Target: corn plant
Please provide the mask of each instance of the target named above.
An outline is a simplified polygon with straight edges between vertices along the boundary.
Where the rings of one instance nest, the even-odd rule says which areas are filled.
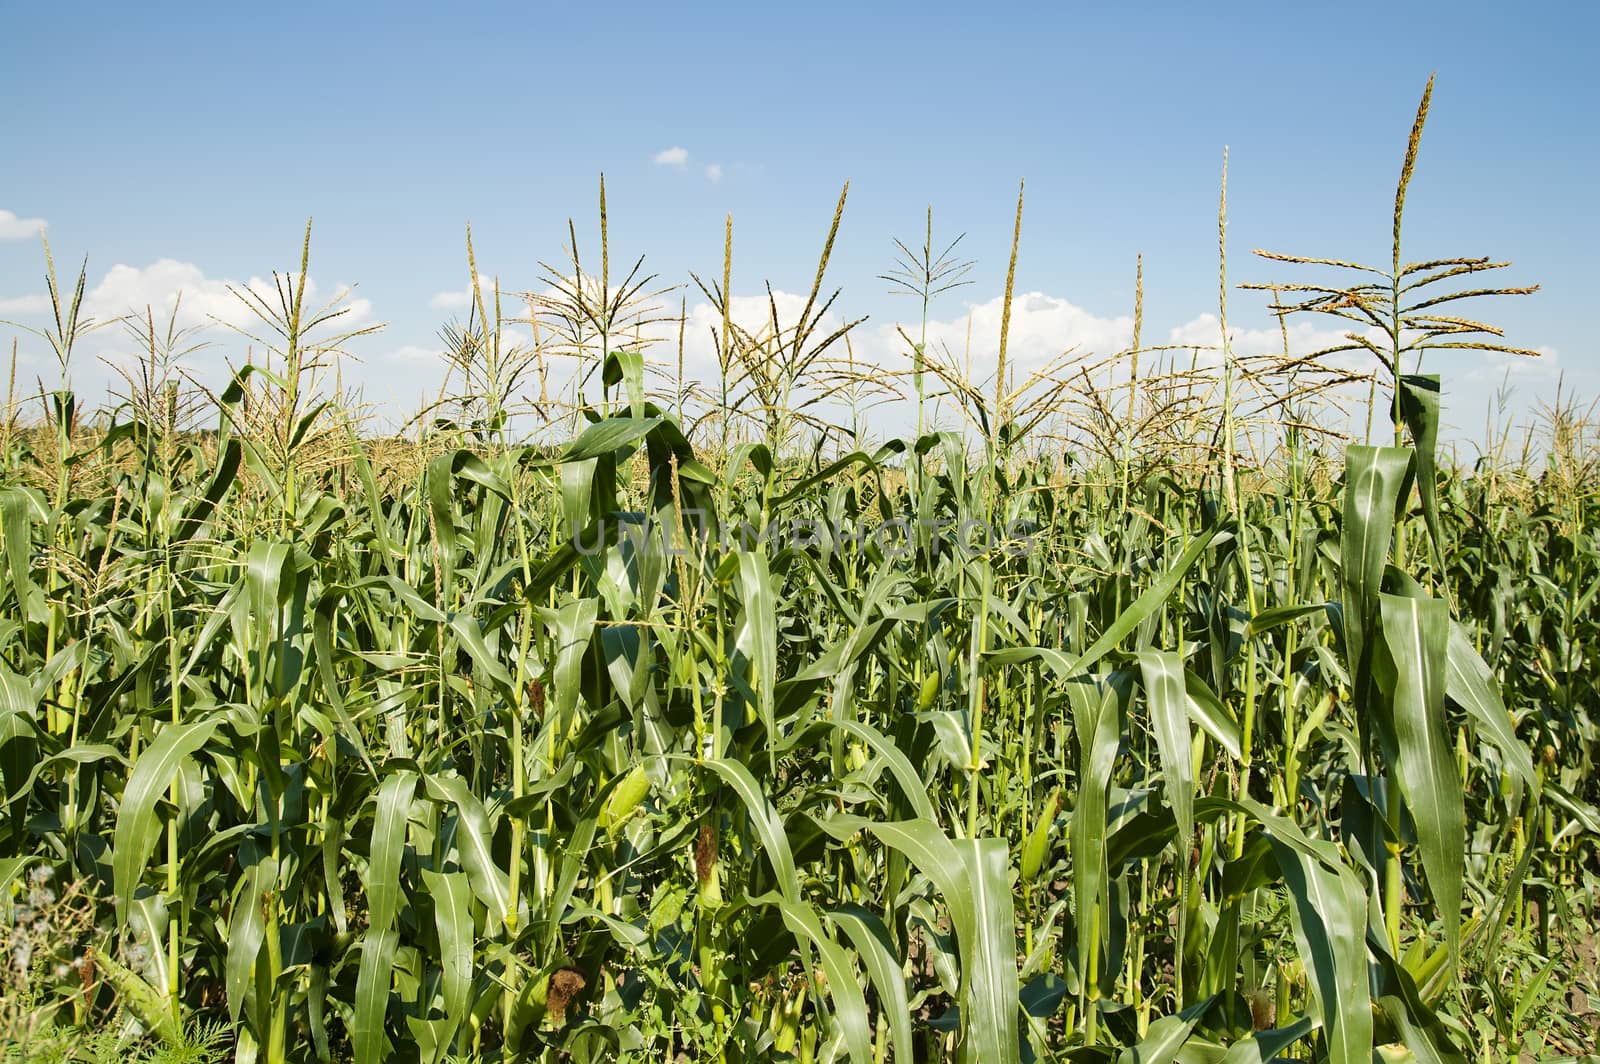
[[[1400,266],[1399,219],[1427,107],[1423,99],[1396,200],[1394,268],[1345,290],[1272,283],[1275,312],[1354,315],[1353,347],[1377,356],[1398,432],[1391,445],[1345,444],[1323,415],[1360,374],[1317,353],[1236,351],[1227,327],[1226,208],[1219,210],[1220,337],[1203,353],[1142,346],[1142,260],[1132,345],[1116,353],[1072,352],[1025,376],[1008,359],[1010,304],[1024,256],[1020,190],[993,379],[905,330],[919,415],[916,434],[868,443],[857,404],[894,391],[896,371],[860,361],[826,274],[846,202],[840,198],[800,317],[736,320],[730,219],[720,280],[697,284],[713,308],[720,381],[685,381],[680,330],[640,262],[616,285],[603,185],[598,276],[577,251],[506,309],[467,241],[472,309],[443,332],[451,380],[399,439],[369,437],[331,370],[359,332],[305,301],[310,231],[273,291],[238,293],[257,316],[248,358],[216,393],[183,373],[195,337],[139,308],[122,323],[143,354],[119,401],[85,417],[67,376],[8,421],[0,505],[0,903],[50,882],[90,915],[38,949],[78,966],[29,968],[28,1000],[123,1053],[181,1055],[221,1039],[240,1061],[516,1060],[1087,1061],[1458,1060],[1591,1050],[1593,1022],[1560,997],[1593,986],[1580,967],[1595,915],[1597,499],[1592,415],[1564,400],[1544,414],[1545,448],[1460,466],[1438,453],[1436,408],[1409,358],[1495,334],[1484,322],[1439,318],[1415,286],[1489,268],[1486,259]],[[928,303],[968,274],[930,231],[895,277]],[[58,352],[85,328],[77,298],[52,285]],[[31,909],[0,904],[1,941],[34,941]]]

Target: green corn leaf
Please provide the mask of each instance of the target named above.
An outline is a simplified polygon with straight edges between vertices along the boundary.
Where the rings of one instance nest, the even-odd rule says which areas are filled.
[[[1161,609],[1177,589],[1183,578],[1199,559],[1220,529],[1214,526],[1193,539],[1178,558],[1150,587],[1131,603],[1090,647],[1075,657],[1045,647],[1014,647],[991,652],[987,657],[989,663],[999,665],[1038,659],[1047,665],[1062,678],[1071,678],[1086,670],[1119,645],[1123,639]]]
[[[726,759],[704,759],[699,763],[715,772],[729,784],[740,799],[760,841],[763,853],[772,868],[778,890],[786,900],[799,901],[798,885],[792,853],[781,821],[747,768],[738,762]]]
[[[1171,1015],[1152,1021],[1145,1035],[1138,1044],[1125,1050],[1117,1057],[1116,1064],[1171,1064],[1189,1039],[1200,1018],[1197,1012],[1192,1015]]]
[[[831,720],[824,722],[829,726],[844,731],[860,740],[884,760],[900,787],[916,818],[931,821],[937,820],[933,805],[928,796],[926,784],[903,752],[878,730],[862,722],[847,720]]]
[[[1034,882],[1043,866],[1049,846],[1050,834],[1061,803],[1061,790],[1058,786],[1051,792],[1042,805],[1022,851],[1020,866],[1022,881],[1028,885]]]
[[[377,793],[369,853],[367,892],[370,926],[382,930],[392,927],[401,907],[402,889],[400,879],[400,865],[406,841],[410,808],[418,776],[408,769],[401,769],[388,775]]]
[[[249,1005],[260,1036],[265,1037],[265,1011],[270,1003],[254,1000],[255,976],[265,938],[265,924],[262,892],[271,890],[274,883],[274,870],[269,859],[270,853],[251,838],[240,849],[241,880],[234,894],[228,933],[228,950],[225,962],[225,983],[230,1021],[237,1023],[242,1009]]]
[[[181,762],[205,745],[217,728],[217,721],[213,719],[164,726],[135,762],[118,810],[112,850],[118,920],[127,921],[130,904],[163,827],[154,807],[170,786]]]
[[[1294,1022],[1277,1028],[1255,1032],[1252,1036],[1234,1043],[1222,1059],[1221,1064],[1262,1064],[1279,1059],[1282,1052],[1317,1029],[1318,1025],[1312,1017],[1302,1017]]]
[[[1452,957],[1458,952],[1466,831],[1463,788],[1444,716],[1449,622],[1449,607],[1441,600],[1381,595],[1381,628],[1393,670],[1391,697],[1394,731],[1398,748],[1398,776],[1410,814],[1417,827],[1418,844],[1429,885],[1437,902]]]
[[[464,873],[442,873],[424,868],[421,877],[432,900],[440,951],[441,981],[444,1012],[449,1024],[443,1043],[448,1046],[469,1010],[474,968],[474,947],[476,932],[471,912],[472,890]]]
[[[837,1019],[844,1034],[844,1041],[851,1060],[861,1064],[869,1064],[873,1059],[866,1003],[859,980],[846,952],[828,935],[816,913],[809,904],[776,894],[769,894],[751,900],[751,904],[768,904],[778,909],[785,925],[795,937],[817,951]]]
[[[1382,579],[1393,535],[1397,508],[1409,487],[1414,455],[1408,449],[1353,446],[1347,450],[1341,533],[1341,589],[1347,657],[1359,700],[1364,698],[1367,672],[1369,633],[1375,623]]]
[[[610,455],[629,447],[645,437],[663,423],[663,418],[649,417],[640,419],[631,417],[616,417],[606,419],[591,425],[566,449],[561,458],[562,463],[580,462],[605,455]]]
[[[1185,669],[1178,653],[1146,650],[1138,655],[1146,696],[1146,702],[1156,737],[1167,794],[1177,819],[1181,853],[1190,851],[1193,829],[1193,807],[1195,787],[1191,754],[1192,738],[1189,729],[1189,703],[1185,685]]]
[[[1202,677],[1190,669],[1186,669],[1184,679],[1185,690],[1188,697],[1188,708],[1196,724],[1236,760],[1242,759],[1242,737],[1238,722],[1226,705],[1215,693]]]
[[[774,710],[774,697],[777,679],[777,646],[776,593],[765,554],[761,552],[740,552],[738,558],[742,603],[739,645],[747,650],[751,657],[752,685],[755,689],[760,717],[766,728],[769,743],[776,741],[777,728]]]
[[[1067,685],[1079,747],[1079,779],[1071,821],[1073,881],[1078,916],[1077,971],[1088,972],[1091,955],[1101,938],[1098,927],[1105,914],[1107,873],[1108,797],[1118,749],[1122,741],[1123,715],[1119,694],[1113,685],[1078,681]],[[1088,986],[1080,987],[1080,999],[1086,999]]]
[[[1254,810],[1268,831],[1288,891],[1295,940],[1307,974],[1308,983],[1320,1007],[1328,1043],[1330,1064],[1368,1064],[1372,1047],[1372,1014],[1367,978],[1366,928],[1367,924],[1367,892],[1355,875],[1310,844],[1292,824],[1249,803],[1242,804]]]
[[[484,806],[459,776],[429,774],[423,778],[430,797],[453,805],[457,812],[455,843],[463,867],[477,897],[488,909],[490,926],[501,924],[516,899],[511,898],[508,874],[495,863],[492,850],[493,832]]]
[[[226,441],[217,459],[211,478],[202,492],[186,509],[172,537],[176,542],[184,542],[193,538],[205,522],[210,518],[237,478],[242,456],[242,446],[239,440],[231,438]]]
[[[970,1064],[1019,1061],[1020,1048],[1018,1020],[1020,988],[1016,963],[1016,938],[1013,902],[1008,875],[1010,863],[1006,842],[998,839],[967,839],[954,842],[968,878],[973,909],[971,939],[963,948],[964,977],[962,1003],[966,1033],[962,1045],[962,1058]]]
[[[919,820],[881,822],[840,814],[821,823],[822,828],[837,838],[846,838],[864,829],[909,859],[934,885],[942,897],[955,931],[961,959],[961,1017],[964,1030],[962,1056],[964,1060],[1014,1062],[1020,1059],[1018,1015],[1020,990],[1016,962],[1014,907],[1008,883],[1009,854],[1002,840],[949,840],[934,822]]]
[[[351,1034],[356,1064],[374,1064],[390,1058],[389,1041],[385,1032],[385,1023],[391,986],[390,981],[399,942],[398,933],[393,929],[370,928],[361,938],[361,958],[357,977]]]
[[[905,983],[888,928],[877,915],[859,905],[847,905],[824,913],[827,920],[845,933],[867,972],[881,1004],[881,1013],[887,1020],[894,1049],[898,1057],[911,1058],[914,1052],[910,1006]]]
[[[582,664],[598,620],[600,602],[594,598],[572,599],[562,606],[552,618],[556,645],[555,663],[552,676],[553,694],[558,717],[564,727],[569,727],[577,708],[581,692]]]
[[[14,598],[23,615],[31,621],[42,622],[47,614],[43,591],[38,588],[32,578],[31,522],[35,507],[28,493],[21,489],[8,487],[0,491],[0,522],[6,561],[6,568]]]
[[[1294,604],[1269,607],[1258,612],[1250,619],[1247,629],[1248,636],[1255,636],[1292,623],[1304,617],[1324,613],[1327,609],[1325,602],[1316,604]]]
[[[622,383],[629,402],[631,416],[636,419],[644,417],[645,393],[645,362],[643,354],[636,351],[611,351],[606,353],[602,375],[604,385],[609,388]]]
[[[1434,558],[1443,566],[1443,535],[1439,510],[1436,460],[1440,422],[1440,379],[1438,375],[1405,374],[1396,381],[1395,396],[1398,418],[1406,426],[1415,448],[1418,492]]]
[[[1531,754],[1526,744],[1516,737],[1514,723],[1501,698],[1499,686],[1487,665],[1473,647],[1467,632],[1459,623],[1452,621],[1448,640],[1445,696],[1466,711],[1500,753],[1506,768],[1522,780],[1537,797],[1541,788],[1533,767]]]

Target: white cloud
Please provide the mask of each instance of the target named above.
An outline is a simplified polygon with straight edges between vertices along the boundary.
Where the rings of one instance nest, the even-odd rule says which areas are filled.
[[[1100,317],[1064,299],[1032,291],[1014,298],[1008,342],[1008,361],[1022,371],[1038,369],[1070,348],[1106,355],[1129,346],[1132,334],[1132,317]],[[716,377],[716,338],[722,326],[721,314],[707,302],[690,305],[684,332],[686,375],[709,380]],[[769,330],[772,306],[776,305],[779,325],[786,330],[797,321],[806,304],[806,294],[774,290],[770,303],[766,293],[733,297],[730,316],[742,328],[753,331]],[[856,361],[895,373],[910,369],[910,355],[893,322],[863,326],[851,333]],[[997,359],[1002,296],[970,306],[972,375],[977,378],[992,372]],[[928,321],[928,346],[960,365],[967,355],[968,314]],[[830,311],[819,327],[818,339],[843,324],[845,317],[859,316],[851,308]],[[659,345],[653,353],[656,360],[675,360],[676,329],[668,324],[671,342]],[[847,350],[841,342],[832,353],[842,358]],[[915,339],[915,326],[901,325]]]
[[[1015,369],[1018,381],[1071,350],[1091,366],[1132,346],[1132,315],[1101,315],[1058,296],[1032,290],[1015,296],[1009,330],[1008,361]],[[974,383],[991,378],[996,365],[1003,298],[998,295],[927,323],[929,346],[958,366],[967,365]],[[1455,411],[1475,411],[1508,365],[1518,370],[1513,378],[1544,387],[1562,368],[1551,351],[1545,359],[1533,360],[1504,356],[1464,357],[1449,366],[1441,359],[1426,368],[1446,374],[1446,402]],[[1204,311],[1174,325],[1146,322],[1143,343],[1178,349],[1141,360],[1142,372],[1159,373],[1163,362],[1170,368],[1185,368],[1196,348],[1200,367],[1215,367],[1220,361],[1220,326],[1216,313]],[[717,343],[723,316],[707,301],[690,303],[684,329],[684,374],[688,381],[712,386],[718,380]],[[910,354],[893,321],[876,320],[851,333],[857,365],[882,368],[881,380],[910,372]],[[773,304],[782,329],[793,327],[805,305],[806,294],[778,290],[734,296],[730,315],[742,328],[758,334],[769,330]],[[1258,324],[1258,315],[1230,328],[1232,347],[1238,356],[1271,355],[1283,350],[1283,337],[1272,319]],[[1303,356],[1341,343],[1344,331],[1290,319],[1287,342],[1291,355]],[[665,374],[660,382],[669,387],[677,366],[677,326],[669,320],[652,329],[657,341],[647,348],[647,361]],[[1373,365],[1368,355],[1359,351],[1325,359],[1330,368],[1367,372]],[[1095,377],[1102,386],[1125,379],[1131,363],[1125,358],[1098,370]],[[827,314],[816,336],[825,336],[859,311],[847,304]],[[568,364],[559,360],[551,364],[550,391],[563,394],[571,387]],[[420,363],[437,356],[437,348],[415,347],[390,356]],[[840,342],[830,354],[844,359],[846,346]],[[915,324],[901,321],[905,331],[915,339]],[[891,424],[898,416],[883,412]]]
[[[722,178],[724,173],[723,166],[719,163],[712,163],[706,167],[705,172],[707,178],[713,183],[718,183]]]
[[[1479,364],[1466,372],[1466,377],[1474,382],[1499,387],[1502,383],[1519,384],[1553,384],[1561,379],[1567,368],[1560,361],[1558,350],[1547,346],[1534,348],[1541,354],[1537,358],[1500,352],[1478,352]],[[1456,352],[1435,352],[1435,365],[1427,367],[1431,371],[1447,372],[1450,367],[1444,365],[1445,358]]]
[[[159,323],[183,294],[179,325],[208,325],[214,320],[251,329],[258,324],[223,279],[208,276],[198,264],[166,258],[140,266],[119,264],[108,270],[86,295],[86,313],[101,321],[152,306]],[[1068,350],[1077,350],[1089,364],[1131,346],[1132,315],[1101,315],[1060,296],[1029,290],[1013,299],[1008,355],[1020,381]],[[1462,438],[1477,437],[1485,404],[1510,369],[1512,382],[1526,389],[1519,402],[1551,392],[1565,367],[1552,349],[1542,359],[1472,352],[1438,352],[1430,356],[1425,370],[1444,374],[1447,433],[1463,423]],[[974,383],[991,378],[995,368],[1003,300],[1000,295],[965,306],[950,300],[935,308],[940,315],[928,323],[929,345],[959,366],[968,363]],[[406,407],[421,388],[436,395],[445,365],[439,345],[423,336],[415,342],[373,351],[361,365],[346,367],[346,384],[364,384],[382,399]],[[910,355],[893,322],[900,320],[909,335],[916,337],[914,312],[907,301],[886,308],[900,319],[878,316],[851,335],[857,364],[879,367],[888,375],[909,374]],[[1214,348],[1221,338],[1218,317],[1212,312],[1145,323],[1144,343],[1170,345],[1180,350],[1139,362],[1143,372],[1158,372],[1161,359],[1186,367],[1189,347]],[[688,380],[711,384],[717,380],[716,344],[722,316],[706,301],[690,303],[684,335],[684,372]],[[1276,322],[1260,312],[1242,314],[1232,328],[1231,344],[1239,355],[1275,353],[1283,344]],[[1341,342],[1342,330],[1290,318],[1289,352],[1300,356]],[[650,330],[659,340],[648,349],[648,360],[666,375],[656,382],[668,388],[677,368],[677,323],[665,321]],[[732,316],[744,328],[758,332],[767,328],[771,308],[766,292],[756,291],[732,299]],[[0,298],[0,318],[47,312],[49,302],[39,294]],[[805,305],[806,294],[778,290],[772,294],[781,326],[792,327]],[[464,311],[470,304],[470,287],[435,292],[427,302],[436,311]],[[821,325],[821,337],[862,311],[847,295]],[[550,362],[550,394],[566,394],[570,388],[570,363],[559,359]],[[371,321],[371,302],[360,298],[336,327],[345,328]],[[882,410],[884,431],[903,431],[911,421],[903,405]],[[654,157],[659,165],[687,168],[689,152],[677,146]],[[1365,372],[1373,363],[1363,352],[1340,356],[1332,364]],[[255,277],[232,287],[250,289],[276,302],[272,280]],[[713,182],[740,167],[712,163],[699,168]],[[522,299],[509,296],[503,304],[508,318],[527,314]],[[531,332],[507,330],[507,343],[531,343]],[[310,298],[319,307],[329,295],[308,279]],[[6,225],[34,225],[0,211],[0,235]],[[1126,382],[1128,361],[1102,372]],[[1201,366],[1214,366],[1220,357],[1216,351],[1200,351]],[[230,356],[237,351],[224,335],[216,337]],[[483,274],[485,299],[492,293],[492,275]],[[831,353],[842,360],[847,350],[842,342]],[[949,406],[939,415],[946,423],[954,418]],[[530,381],[524,391],[537,395],[539,384]],[[676,313],[676,297],[663,310]],[[1386,413],[1380,409],[1376,421],[1386,425]]]
[[[42,232],[45,227],[45,220],[41,218],[23,218],[9,210],[0,209],[0,240],[20,240],[35,236]]]
[[[470,287],[462,290],[442,291],[431,297],[429,304],[433,309],[448,310],[464,309],[472,304],[472,293]]]
[[[1021,370],[1036,370],[1071,349],[1108,355],[1131,344],[1132,316],[1100,317],[1064,299],[1030,291],[1014,297],[1008,336],[1008,362]],[[969,314],[928,323],[927,339],[930,352],[946,352],[960,366],[969,355],[975,378],[992,371],[998,356],[998,343],[1004,299],[998,295],[988,301],[969,306]],[[901,364],[908,356],[894,324],[885,324],[874,330],[876,339],[872,346],[893,360],[890,365]],[[907,334],[916,338],[916,328],[905,326]],[[968,349],[969,321],[971,345]]]
[[[172,259],[161,259],[144,267],[119,264],[113,266],[86,296],[86,308],[93,317],[103,319],[144,310],[148,306],[157,316],[165,316],[178,306],[180,324],[189,325],[205,324],[211,316],[232,324],[245,324],[252,318],[241,302],[227,290],[227,282],[208,279],[197,265]]]
[[[1220,363],[1221,322],[1215,313],[1205,312],[1180,325],[1169,329],[1165,343],[1172,347],[1211,348],[1200,352],[1200,364]],[[1346,343],[1346,330],[1320,328],[1309,320],[1299,320],[1287,326],[1288,349],[1291,356],[1304,356]],[[1230,347],[1236,356],[1246,356],[1281,353],[1284,348],[1284,335],[1276,325],[1256,328],[1229,327]],[[1323,363],[1336,368],[1364,370],[1371,367],[1370,355],[1362,351],[1323,357]]]
[[[50,306],[49,299],[45,295],[34,294],[17,297],[0,299],[0,314],[17,314],[22,315],[42,313],[48,310]]]
[[[465,310],[473,305],[472,285],[468,284],[459,289],[439,291],[430,298],[429,305],[432,309],[451,311]],[[526,312],[526,307],[520,290],[511,288],[502,283],[500,287],[500,297],[503,313],[507,316],[523,316]],[[479,286],[487,309],[492,317],[497,279],[495,275],[479,272]]]
[[[163,258],[141,268],[117,263],[85,297],[85,311],[94,318],[105,320],[132,313],[142,314],[148,306],[160,320],[176,311],[179,327],[206,326],[214,322],[246,328],[259,320],[234,290],[247,289],[263,298],[269,306],[275,306],[278,298],[274,281],[254,276],[246,283],[207,277],[199,265]],[[350,328],[371,322],[371,301],[363,298],[347,298],[343,304],[350,309],[338,319],[336,328]],[[318,306],[325,302],[314,279],[306,278],[306,299]]]
[[[688,150],[680,146],[673,146],[654,154],[653,161],[656,165],[669,166],[681,169],[687,165],[689,155]]]
[[[717,340],[722,328],[722,315],[708,302],[700,302],[689,307],[684,328],[684,354],[686,375],[714,380],[717,374]],[[777,308],[779,327],[787,330],[797,322],[806,302],[806,295],[774,289],[770,301],[766,294],[733,297],[730,304],[730,316],[735,325],[756,335],[769,332],[773,305]],[[658,345],[655,357],[674,362],[676,357],[676,326],[671,322],[657,329],[663,335],[670,335],[671,343]],[[823,320],[821,338],[843,323],[831,311]]]
[[[442,351],[438,348],[412,344],[408,344],[388,352],[381,356],[380,361],[384,360],[400,362],[422,362],[437,361],[442,359]]]

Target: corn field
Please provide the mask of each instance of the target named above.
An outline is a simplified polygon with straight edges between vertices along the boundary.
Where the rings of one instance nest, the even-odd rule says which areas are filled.
[[[602,184],[600,245],[515,295],[471,271],[473,308],[443,333],[451,382],[398,436],[374,436],[341,380],[341,304],[312,305],[304,289],[312,233],[274,290],[240,290],[260,321],[225,389],[206,390],[182,369],[196,339],[149,311],[107,324],[81,315],[84,283],[50,277],[52,323],[30,340],[60,361],[61,382],[8,405],[0,495],[0,933],[10,945],[0,1059],[120,1059],[593,1061],[1459,1061],[1595,1053],[1597,858],[1600,524],[1592,417],[1569,401],[1547,409],[1537,447],[1492,446],[1475,466],[1452,461],[1437,439],[1452,352],[1520,352],[1465,306],[1533,291],[1479,278],[1508,264],[1474,256],[1401,257],[1401,218],[1428,108],[1423,97],[1395,196],[1392,261],[1373,267],[1271,252],[1250,261],[1271,282],[1231,282],[1220,211],[1222,334],[1214,351],[1131,349],[1069,356],[1021,375],[1006,359],[981,379],[905,325],[904,368],[862,366],[825,280],[843,197],[798,319],[735,320],[731,220],[720,275],[693,283],[720,315],[712,383],[684,376],[679,301],[638,266],[615,272]],[[1232,350],[1227,304],[1263,290],[1279,320],[1338,318],[1349,344],[1305,356]],[[144,352],[118,400],[90,414],[70,383],[74,347],[106,325]],[[974,268],[934,240],[931,218],[888,278],[927,308]],[[896,396],[917,427],[883,439],[863,427],[876,402]],[[1025,242],[1020,195],[1006,298]]]

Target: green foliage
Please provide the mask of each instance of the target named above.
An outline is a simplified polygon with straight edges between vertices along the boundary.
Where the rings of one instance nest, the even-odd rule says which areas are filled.
[[[48,882],[83,884],[80,921],[39,931],[39,951],[65,956],[4,990],[5,1016],[42,1015],[26,1059],[459,1060],[1247,1061],[1495,1058],[1528,1049],[1582,1052],[1584,1016],[1562,1004],[1592,962],[1600,689],[1595,467],[1569,434],[1541,473],[1494,463],[1469,474],[1436,460],[1437,393],[1394,371],[1395,445],[1342,447],[1296,431],[1255,440],[1271,458],[1245,468],[1240,410],[1143,417],[1131,385],[1127,436],[1085,465],[1049,436],[1072,402],[1101,403],[1091,379],[978,386],[914,343],[919,411],[953,398],[972,432],[933,432],[871,448],[825,418],[817,395],[837,387],[823,282],[842,197],[806,308],[795,325],[733,326],[722,274],[719,403],[696,421],[682,376],[668,405],[649,388],[646,356],[614,349],[648,280],[625,280],[556,271],[556,343],[583,368],[567,418],[534,442],[513,435],[515,390],[542,371],[543,349],[512,346],[473,269],[473,320],[449,333],[468,394],[435,407],[414,441],[363,439],[321,376],[337,359],[339,309],[304,305],[306,259],[255,307],[276,353],[176,413],[164,383],[92,426],[69,425],[70,391],[8,444],[0,496],[0,876],[8,934],[35,933],[27,891]],[[966,273],[929,238],[912,278],[924,304]],[[1304,411],[1292,381],[1274,405]],[[729,394],[757,397],[743,424]],[[739,536],[744,525],[807,535]]]

